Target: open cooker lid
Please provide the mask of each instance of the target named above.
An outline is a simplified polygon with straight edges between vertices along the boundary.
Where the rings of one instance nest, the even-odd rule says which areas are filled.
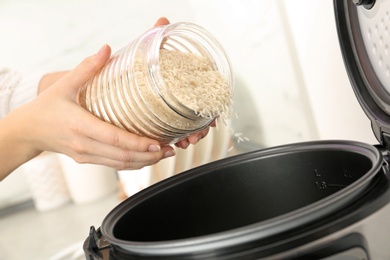
[[[334,0],[336,22],[342,54],[349,77],[355,93],[360,104],[371,121],[373,131],[378,141],[389,151],[390,145],[390,1],[378,0]]]

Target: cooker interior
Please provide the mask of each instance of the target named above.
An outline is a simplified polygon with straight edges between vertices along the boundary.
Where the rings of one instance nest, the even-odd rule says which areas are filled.
[[[372,161],[363,154],[351,151],[335,150],[307,150],[298,152],[288,152],[248,159],[236,160],[232,163],[223,165],[219,164],[194,169],[190,178],[182,178],[176,183],[146,198],[127,211],[118,219],[113,228],[113,234],[116,238],[129,241],[144,242],[176,240],[208,235],[241,227],[273,218],[316,202],[346,187],[368,172],[372,166]]]

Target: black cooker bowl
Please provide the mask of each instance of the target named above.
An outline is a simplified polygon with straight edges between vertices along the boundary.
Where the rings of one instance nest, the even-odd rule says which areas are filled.
[[[345,207],[362,195],[378,173],[382,171],[382,155],[375,147],[363,143],[348,141],[316,141],[276,147],[235,156],[204,165],[171,177],[140,192],[121,203],[107,215],[100,229],[105,239],[119,251],[123,251],[134,255],[173,259],[186,256],[227,254],[259,246],[262,240],[265,243],[272,241],[272,237],[298,229],[332,214]]]

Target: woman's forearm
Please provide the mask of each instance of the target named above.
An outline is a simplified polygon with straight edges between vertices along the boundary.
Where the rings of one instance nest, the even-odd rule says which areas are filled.
[[[17,168],[24,163],[35,157],[40,154],[40,151],[36,149],[27,142],[25,136],[28,135],[28,129],[22,126],[25,126],[29,124],[21,124],[17,121],[24,119],[19,116],[17,109],[11,113],[0,121],[0,181],[6,177]]]

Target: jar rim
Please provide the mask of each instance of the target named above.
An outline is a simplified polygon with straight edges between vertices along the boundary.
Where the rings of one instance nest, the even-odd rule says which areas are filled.
[[[233,78],[230,60],[227,56],[225,51],[214,36],[204,28],[196,24],[187,22],[180,22],[156,27],[159,29],[156,33],[155,37],[150,41],[150,46],[148,56],[148,66],[151,79],[157,84],[154,84],[155,89],[165,103],[178,113],[187,118],[191,119],[195,118],[199,120],[199,117],[194,110],[188,107],[178,100],[168,89],[160,72],[159,58],[160,56],[160,49],[166,47],[173,48],[181,48],[181,51],[192,53],[197,52],[196,54],[210,58],[215,67],[223,76],[226,80],[229,88],[231,88],[232,94],[234,89]],[[189,40],[193,41],[197,47],[189,46],[184,45],[188,39]],[[179,43],[175,42],[176,46],[172,46],[170,40],[174,39],[175,41],[184,39],[184,43],[180,42]],[[218,115],[216,115],[212,118],[207,118],[211,123]]]

